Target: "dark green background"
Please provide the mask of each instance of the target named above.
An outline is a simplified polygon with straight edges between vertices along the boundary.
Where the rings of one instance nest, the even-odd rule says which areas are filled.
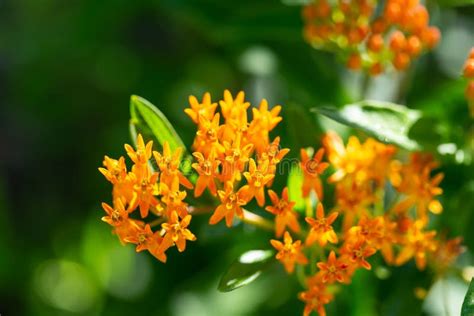
[[[144,253],[136,255],[131,246],[123,248],[110,233],[110,228],[99,220],[102,215],[100,202],[110,200],[110,187],[97,170],[105,153],[114,157],[124,154],[123,143],[128,142],[129,95],[138,94],[156,104],[168,117],[188,145],[196,129],[183,113],[189,94],[201,95],[208,90],[216,101],[226,87],[234,92],[244,89],[254,105],[263,95],[273,104],[282,104],[284,121],[276,131],[295,156],[301,146],[318,146],[322,126],[308,108],[324,105],[340,106],[359,99],[358,89],[361,78],[346,71],[332,55],[314,50],[302,40],[300,8],[275,1],[234,1],[26,0],[0,0],[0,314],[7,315],[299,315],[304,305],[297,300],[298,284],[275,265],[259,280],[247,287],[228,294],[217,293],[218,279],[232,260],[245,250],[268,247],[269,234],[240,225],[232,230],[219,226],[208,228],[205,218],[195,218],[192,228],[199,238],[182,255],[171,249],[166,266]],[[462,92],[466,82],[459,78],[462,60],[467,56],[467,47],[474,46],[473,7],[456,9],[440,8],[430,0],[433,20],[447,36],[435,52],[423,57],[415,64],[402,89],[392,98],[385,93],[398,84],[396,77],[377,79],[368,96],[396,101],[421,110],[428,116],[417,126],[412,135],[435,153],[439,143],[455,143],[459,153],[440,156],[446,177],[443,183],[445,212],[435,224],[451,236],[462,235],[471,249],[474,244],[473,226],[474,186],[471,159],[472,126]],[[328,309],[330,315],[421,315],[422,301],[415,298],[412,289],[419,286],[429,289],[433,274],[418,272],[411,263],[401,268],[389,268],[388,278],[381,280],[371,272],[358,273],[352,285],[344,288]],[[469,253],[462,258],[461,267],[472,265]]]

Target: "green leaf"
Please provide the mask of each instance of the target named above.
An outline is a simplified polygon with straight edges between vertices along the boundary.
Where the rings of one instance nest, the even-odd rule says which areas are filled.
[[[461,312],[461,316],[470,316],[474,315],[474,277],[471,281],[469,288],[466,295],[463,303]]]
[[[251,250],[244,253],[235,261],[231,265],[222,277],[218,286],[218,290],[222,292],[228,292],[249,284],[259,277],[263,270],[267,268],[269,264],[273,261],[275,252],[274,250]]]
[[[130,103],[130,114],[131,112],[130,129],[131,135],[134,141],[135,141],[137,133],[141,133],[146,140],[152,140],[161,145],[166,141],[168,142],[172,151],[176,150],[179,147],[186,149],[185,145],[168,120],[160,110],[148,101],[136,95],[132,95]]]
[[[438,0],[438,1],[441,6],[448,7],[466,6],[470,5],[474,5],[474,0]]]
[[[414,123],[419,120],[422,114],[418,111],[409,109],[404,106],[386,102],[367,100],[356,103],[347,105],[340,109],[329,107],[321,107],[313,108],[312,111],[323,115],[345,125],[347,125],[363,131],[370,135],[375,137],[384,142],[392,143],[409,150],[415,150],[420,148],[419,144],[407,136]]]
[[[299,166],[292,166],[288,177],[287,184],[288,188],[289,200],[296,203],[294,209],[301,211],[305,211],[305,201],[302,194],[303,179],[303,175],[302,171]]]

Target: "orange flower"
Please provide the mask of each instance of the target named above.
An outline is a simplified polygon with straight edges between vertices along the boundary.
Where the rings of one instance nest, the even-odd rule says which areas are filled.
[[[301,148],[301,161],[300,165],[303,171],[303,184],[302,189],[304,197],[308,197],[311,190],[315,191],[319,199],[322,199],[323,195],[323,190],[320,178],[319,177],[329,166],[329,164],[321,161],[324,154],[324,149],[320,148],[314,155],[312,159],[308,156],[307,150]]]
[[[443,270],[447,268],[456,260],[459,255],[465,251],[465,249],[462,245],[463,237],[458,237],[448,240],[443,238],[438,242],[438,246],[433,256],[438,269]]]
[[[247,126],[247,110],[250,105],[250,102],[244,102],[245,96],[244,92],[240,91],[234,99],[231,94],[229,90],[224,90],[224,100],[220,101],[219,104],[224,118],[229,126],[228,127],[235,129],[240,126]]]
[[[259,108],[252,108],[253,119],[249,127],[249,133],[254,144],[255,148],[259,154],[265,151],[269,144],[269,132],[283,119],[277,115],[281,110],[281,106],[277,106],[273,107],[269,112],[268,108],[268,104],[267,100],[263,99],[260,104]]]
[[[225,216],[226,226],[231,228],[233,219],[235,215],[239,216],[241,219],[243,216],[243,212],[241,207],[247,203],[241,196],[242,195],[240,190],[235,194],[233,190],[233,186],[232,182],[226,182],[225,187],[225,191],[221,190],[218,191],[218,195],[221,203],[216,209],[214,213],[208,222],[212,225],[219,223]]]
[[[268,192],[273,205],[265,208],[267,211],[275,215],[275,228],[277,237],[281,237],[283,233],[287,226],[295,233],[299,233],[301,229],[297,219],[297,213],[293,209],[295,202],[289,201],[288,193],[288,189],[289,188],[285,187],[282,192],[282,196],[280,200],[278,196],[274,191],[270,190]]]
[[[316,219],[308,217],[305,218],[306,221],[311,227],[306,240],[306,245],[311,245],[317,241],[320,246],[325,246],[329,240],[330,243],[337,243],[338,239],[336,234],[333,229],[332,224],[338,216],[338,212],[333,212],[326,218],[324,213],[324,209],[322,203],[319,203],[317,207],[316,214]]]
[[[242,147],[242,133],[238,132],[231,142],[225,141],[223,142],[224,152],[224,159],[222,164],[223,168],[222,167],[221,181],[232,181],[236,180],[240,181],[241,177],[241,173],[244,169],[246,164],[253,149],[253,144],[248,144]]]
[[[223,127],[224,126],[220,126],[220,114],[218,113],[210,120],[201,116],[199,119],[199,128],[196,133],[196,137],[194,141],[193,147],[196,152],[200,152],[207,156],[210,152],[214,150],[220,153],[223,149],[219,142],[219,135]]]
[[[176,176],[179,180],[180,184],[189,189],[192,189],[193,187],[192,183],[180,172],[179,168],[181,160],[182,148],[177,148],[175,152],[171,154],[171,150],[167,141],[163,142],[163,152],[162,154],[156,151],[152,151],[154,156],[157,164],[160,170],[160,182],[170,186]]]
[[[127,174],[127,171],[124,157],[121,157],[117,160],[105,156],[104,158],[103,165],[107,168],[98,168],[100,172],[104,175],[107,180],[114,184],[118,183],[124,180]]]
[[[343,230],[345,231],[349,229],[359,217],[368,216],[369,212],[368,213],[369,208],[376,200],[376,198],[371,190],[371,187],[369,182],[358,184],[354,180],[349,179],[337,183],[336,188],[336,210],[337,210],[344,214],[343,225]]]
[[[126,210],[125,209],[123,204],[120,200],[116,200],[115,207],[113,208],[109,205],[106,203],[102,203],[103,208],[107,214],[107,216],[103,216],[101,219],[105,222],[112,226],[118,226],[123,225],[123,224],[128,218],[128,211]]]
[[[162,197],[161,201],[166,205],[166,214],[168,217],[171,216],[171,212],[173,211],[177,212],[180,217],[183,217],[187,215],[187,205],[184,201],[187,195],[186,191],[179,191],[179,181],[178,177],[175,177],[172,182],[170,187],[163,183],[161,185],[161,192]]]
[[[147,217],[150,207],[154,207],[158,205],[158,199],[154,196],[158,194],[158,187],[157,183],[158,177],[158,173],[151,173],[149,166],[145,164],[142,169],[138,168],[136,164],[132,169],[132,171],[129,175],[133,184],[134,197],[131,203],[133,209],[135,209],[138,205],[140,209],[140,214],[142,218]]]
[[[321,277],[323,283],[333,283],[336,281],[341,282],[341,283],[346,281],[346,270],[348,265],[342,261],[337,259],[334,251],[331,251],[329,256],[327,262],[318,262],[317,265],[320,270]]]
[[[212,195],[216,195],[216,186],[214,180],[218,173],[218,167],[220,163],[216,158],[215,151],[212,149],[209,155],[206,159],[201,152],[194,152],[193,155],[197,160],[198,162],[192,164],[192,167],[198,172],[199,176],[196,182],[194,197],[199,197],[207,187]]]
[[[167,259],[165,252],[169,247],[169,245],[164,245],[163,240],[161,236],[159,231],[154,233],[151,229],[150,225],[146,224],[144,228],[140,228],[136,230],[134,234],[126,238],[126,241],[137,245],[136,250],[138,252],[145,250],[147,250],[161,262],[165,263]]]
[[[362,239],[358,239],[353,240],[349,239],[344,245],[342,250],[342,254],[349,257],[350,262],[354,263],[370,271],[371,265],[365,259],[369,257],[376,253],[376,249],[366,244],[366,242]]]
[[[258,169],[255,160],[251,158],[249,161],[249,170],[243,174],[247,180],[248,184],[241,188],[242,193],[243,197],[246,201],[250,201],[254,197],[256,198],[258,205],[262,207],[265,202],[264,188],[266,184],[274,178],[274,175],[268,173],[268,166],[269,162],[266,160],[259,164]]]
[[[293,243],[293,240],[290,234],[286,231],[284,235],[284,243],[274,239],[270,240],[272,245],[278,252],[276,255],[276,259],[280,261],[284,266],[286,271],[291,274],[294,270],[295,264],[299,264],[304,265],[308,263],[307,259],[301,250],[302,245],[300,240],[298,240]]]
[[[409,227],[407,232],[402,238],[401,242],[403,246],[395,261],[395,265],[401,265],[409,260],[414,257],[418,269],[422,270],[425,268],[427,259],[426,260],[427,253],[433,253],[436,249],[436,244],[433,239],[436,234],[436,231],[431,231],[427,232],[423,232],[424,222],[420,220],[413,222],[409,223]]]
[[[148,246],[151,245],[157,241],[154,237],[156,237],[151,229],[150,225],[146,224],[144,228],[141,228],[135,232],[137,233],[128,237],[126,240],[127,242],[137,244],[136,251],[139,252],[148,249]],[[157,235],[161,238],[161,236]]]
[[[266,150],[261,153],[261,160],[268,160],[269,162],[268,173],[271,174],[275,174],[276,172],[276,165],[287,155],[290,150],[286,148],[280,148],[280,137],[276,137],[273,141],[274,142],[270,143]],[[271,180],[267,185],[267,186],[271,186],[272,182]]]
[[[321,316],[325,316],[326,314],[324,306],[329,303],[333,300],[334,296],[327,291],[325,284],[319,281],[318,283],[312,282],[310,278],[308,281],[308,290],[303,292],[299,292],[299,299],[305,302],[305,307],[303,313],[304,316],[309,316],[312,311],[317,312]]]
[[[427,221],[427,210],[435,214],[438,214],[442,212],[443,208],[440,202],[433,197],[442,194],[442,190],[439,185],[444,176],[442,173],[437,173],[434,177],[430,177],[431,170],[437,166],[437,163],[432,160],[431,156],[425,155],[413,154],[410,158],[410,162],[402,167],[401,173],[402,175],[402,180],[397,188],[398,191],[407,195],[406,199],[400,202],[394,209],[395,212],[407,212],[412,206],[416,206],[418,214],[423,221]]]
[[[354,226],[348,231],[349,235],[345,238],[357,240],[362,239],[369,245],[381,251],[381,253],[387,263],[393,263],[393,246],[395,242],[395,233],[396,223],[392,222],[387,218],[380,216],[370,219],[364,216],[359,221],[358,226]]]
[[[201,104],[194,95],[189,96],[189,103],[191,108],[184,109],[184,111],[196,124],[199,123],[200,117],[203,117],[210,121],[213,117],[218,103],[211,103],[211,95],[206,92],[203,97]]]
[[[163,241],[163,247],[169,247],[174,244],[177,246],[179,252],[183,252],[186,247],[186,240],[192,241],[196,241],[196,237],[187,227],[189,226],[191,219],[191,215],[187,215],[180,221],[177,213],[173,211],[167,223],[163,223],[162,226],[166,233],[165,233]]]
[[[137,139],[137,150],[135,151],[131,145],[125,144],[125,149],[127,153],[131,159],[135,164],[146,164],[151,157],[152,153],[152,149],[153,141],[150,141],[145,145],[143,138],[141,134],[138,134]]]

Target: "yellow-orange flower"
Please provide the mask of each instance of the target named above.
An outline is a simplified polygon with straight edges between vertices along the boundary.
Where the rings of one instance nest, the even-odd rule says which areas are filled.
[[[124,157],[121,157],[117,160],[105,156],[104,159],[103,164],[106,168],[99,168],[99,170],[105,177],[109,181],[114,184],[118,183],[124,180],[127,174],[127,171]]]
[[[341,253],[349,258],[349,262],[357,265],[369,270],[371,269],[371,265],[365,259],[369,257],[376,253],[376,249],[370,246],[362,239],[357,239],[353,240],[349,239],[344,245]]]
[[[221,181],[233,181],[235,180],[240,181],[241,177],[241,173],[245,168],[245,166],[249,159],[251,153],[253,149],[253,144],[242,145],[242,133],[238,132],[235,137],[230,141],[223,141],[224,153],[224,159],[222,165]]]
[[[218,167],[220,163],[216,158],[215,152],[216,151],[212,150],[207,158],[200,152],[194,152],[193,155],[197,160],[197,163],[193,163],[192,167],[198,172],[199,176],[196,182],[195,189],[195,196],[199,197],[207,187],[212,195],[216,195],[217,191],[215,180],[218,174]]]
[[[227,182],[225,185],[225,190],[219,190],[218,195],[221,203],[216,209],[214,213],[208,222],[212,225],[219,223],[225,216],[226,227],[231,227],[234,216],[236,215],[241,218],[243,217],[243,213],[242,206],[246,204],[246,202],[241,196],[241,191],[235,192],[233,190],[233,186],[232,182]]]
[[[165,184],[171,186],[173,179],[177,177],[179,179],[179,183],[188,189],[192,189],[193,187],[192,183],[183,175],[179,169],[180,165],[182,152],[182,148],[177,148],[174,153],[172,153],[168,142],[166,140],[163,144],[163,153],[153,151],[154,156],[157,164],[160,170],[160,182]]]
[[[438,269],[442,271],[449,267],[456,259],[459,255],[465,251],[465,249],[462,245],[463,238],[461,237],[451,239],[447,240],[443,237],[438,243],[437,248],[433,256],[433,258],[436,264]]]
[[[158,173],[152,173],[148,165],[144,165],[142,170],[136,165],[132,168],[132,172],[129,174],[132,182],[133,182],[134,197],[131,203],[133,209],[139,206],[141,218],[147,217],[150,207],[154,207],[158,205],[158,199],[154,196],[158,194],[158,187],[157,183],[158,177]]]
[[[333,300],[334,296],[328,292],[325,284],[318,280],[317,282],[311,281],[316,278],[312,278],[308,279],[308,288],[306,291],[299,293],[299,299],[305,302],[305,307],[303,312],[303,316],[309,316],[312,311],[317,312],[321,316],[325,316],[326,312],[324,306],[331,302]]]
[[[301,161],[300,165],[303,172],[303,181],[302,192],[304,197],[308,197],[311,190],[314,190],[320,200],[323,198],[323,189],[320,177],[319,177],[329,166],[329,164],[321,161],[324,154],[324,149],[320,148],[314,155],[311,159],[305,149],[301,149],[300,153],[301,155]]]
[[[186,247],[186,240],[192,241],[196,241],[196,237],[187,227],[189,226],[191,219],[191,215],[187,215],[180,221],[177,213],[172,211],[167,223],[163,223],[162,227],[166,232],[164,236],[163,243],[165,247],[169,247],[172,245],[176,245],[179,252],[183,252]]]
[[[286,271],[291,274],[294,270],[295,264],[304,265],[308,263],[306,256],[302,253],[301,249],[302,245],[300,240],[298,240],[293,243],[293,240],[290,234],[286,231],[284,235],[284,242],[272,239],[270,241],[272,245],[278,252],[276,255],[276,259],[280,261],[284,266]]]
[[[301,229],[297,219],[297,213],[293,210],[295,202],[289,200],[288,192],[288,188],[286,187],[282,190],[281,200],[278,196],[274,191],[270,190],[268,192],[273,205],[265,208],[267,211],[275,215],[275,232],[277,237],[281,237],[283,233],[287,226],[295,233],[299,233]]]
[[[131,146],[127,144],[124,146],[127,153],[131,159],[135,164],[145,164],[149,162],[147,161],[151,158],[152,152],[153,141],[150,141],[145,145],[143,138],[141,134],[140,133],[137,137],[137,148],[136,150]]]
[[[102,220],[112,226],[119,226],[123,224],[128,218],[128,212],[129,211],[125,210],[123,203],[119,200],[116,200],[115,206],[114,208],[109,205],[106,203],[102,203],[102,206],[107,215],[102,217]]]
[[[269,161],[267,160],[264,161],[257,166],[255,160],[251,158],[249,161],[249,168],[247,172],[244,172],[244,175],[247,180],[248,184],[241,188],[244,199],[248,201],[255,197],[259,206],[263,206],[265,202],[265,198],[264,189],[266,184],[274,178],[274,174],[268,174],[268,169]]]
[[[193,146],[196,152],[200,152],[206,156],[212,151],[220,152],[223,150],[222,146],[219,142],[219,135],[221,132],[223,126],[220,125],[220,114],[217,112],[211,120],[203,117],[199,117],[199,128],[196,134]]]
[[[329,256],[327,262],[318,262],[316,266],[320,269],[319,273],[321,276],[323,283],[333,283],[336,281],[341,283],[346,281],[346,270],[348,266],[346,263],[341,260],[336,258],[336,255],[334,251],[331,251]]]
[[[112,207],[105,203],[101,203],[103,208],[107,214],[107,216],[101,217],[103,221],[114,227],[113,233],[117,235],[121,243],[124,244],[130,236],[135,235],[138,230],[142,227],[142,223],[138,221],[129,218],[127,209],[126,211],[121,200],[116,200],[114,207]]]
[[[165,183],[161,183],[161,191],[160,193],[162,197],[161,200],[166,206],[166,216],[171,216],[171,212],[173,211],[177,212],[180,217],[186,216],[187,212],[187,205],[184,201],[188,192],[179,190],[179,178],[175,176],[169,188]]]
[[[225,127],[235,130],[242,126],[246,126],[248,121],[247,118],[247,110],[251,103],[245,101],[245,95],[243,91],[240,91],[234,99],[230,91],[226,90],[224,92],[224,99],[219,102],[220,107],[227,126]]]
[[[260,104],[259,108],[252,108],[253,118],[250,124],[249,129],[249,133],[252,140],[254,144],[255,148],[259,154],[263,153],[267,148],[269,144],[269,132],[274,129],[277,124],[283,119],[277,115],[281,110],[281,106],[274,106],[269,112],[268,108],[268,104],[267,100],[263,99]]]
[[[436,244],[433,238],[436,234],[436,231],[432,231],[424,232],[424,221],[418,220],[410,223],[406,234],[402,238],[401,242],[403,246],[395,261],[395,264],[399,265],[403,264],[412,258],[415,258],[416,265],[422,271],[426,266],[427,258],[427,254],[432,253],[436,250]]]
[[[192,119],[195,124],[199,123],[200,116],[206,118],[204,119],[211,120],[213,117],[218,103],[211,103],[211,95],[206,92],[203,97],[201,104],[194,95],[189,96],[189,103],[191,108],[184,109],[184,112]]]
[[[311,245],[317,241],[320,246],[325,246],[329,240],[330,243],[338,243],[338,238],[331,225],[335,221],[338,216],[338,212],[333,212],[326,218],[324,213],[324,209],[322,203],[318,203],[316,213],[316,218],[305,217],[305,220],[311,227],[306,240],[306,245]]]

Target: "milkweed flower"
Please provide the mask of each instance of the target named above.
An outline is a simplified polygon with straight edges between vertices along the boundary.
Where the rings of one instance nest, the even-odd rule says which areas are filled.
[[[323,283],[333,283],[336,281],[342,283],[347,282],[346,271],[348,264],[339,259],[337,259],[334,251],[331,251],[328,258],[327,262],[318,262],[317,267],[321,270],[318,272],[321,276]]]
[[[303,8],[304,30],[304,37],[314,48],[336,52],[341,59],[345,60],[348,68],[354,70],[362,69],[373,75],[378,75],[389,67],[401,71],[407,69],[411,62],[422,53],[433,49],[439,41],[441,36],[437,28],[429,25],[429,14],[426,8],[418,1],[388,0],[383,3],[376,0],[353,0],[332,2],[325,0],[312,0]]]
[[[424,222],[420,220],[409,222],[409,227],[406,233],[401,238],[401,242],[402,248],[395,261],[396,266],[403,264],[412,258],[414,258],[417,266],[421,271],[426,267],[427,255],[434,252],[437,247],[434,238],[436,234],[436,231],[424,231]]]
[[[330,243],[338,243],[338,238],[332,226],[333,222],[335,221],[338,216],[338,212],[333,212],[327,217],[325,217],[323,205],[320,202],[317,206],[316,214],[316,218],[306,217],[305,220],[311,227],[306,240],[306,245],[311,245],[317,241],[320,246],[325,246],[329,240]]]
[[[302,203],[311,204],[311,191],[315,192],[318,198],[315,216],[309,206],[304,221],[298,220],[300,208],[291,200],[286,185],[279,195],[274,187],[278,166],[290,150],[279,145],[283,142],[278,135],[271,140],[270,133],[280,122],[281,105],[272,106],[264,99],[255,107],[245,100],[245,94],[241,91],[234,97],[227,89],[221,102],[212,102],[210,94],[205,93],[201,101],[191,95],[189,99],[190,107],[184,111],[196,126],[196,133],[192,147],[192,176],[188,178],[180,164],[185,148],[171,148],[169,143],[163,142],[161,151],[153,151],[153,142],[137,135],[136,146],[125,145],[125,150],[132,163],[129,167],[124,156],[115,159],[105,156],[99,171],[112,185],[112,204],[102,203],[105,214],[101,219],[109,225],[122,244],[133,244],[137,252],[145,250],[162,262],[166,262],[168,251],[176,246],[178,252],[183,252],[190,242],[197,239],[191,228],[192,216],[209,211],[209,225],[215,225],[223,221],[228,228],[233,226],[235,218],[272,231],[278,239],[271,239],[270,244],[277,250],[276,259],[282,263],[288,274],[294,273],[296,265],[309,265],[310,269],[298,267],[297,276],[305,290],[298,295],[305,304],[303,314],[308,315],[313,311],[325,316],[325,306],[334,299],[333,288],[350,283],[357,269],[372,269],[371,257],[379,251],[387,264],[401,265],[413,259],[420,270],[430,266],[439,274],[444,273],[462,251],[461,239],[437,238],[437,230],[428,230],[430,217],[427,212],[437,215],[444,209],[440,203],[442,172],[435,172],[439,165],[428,154],[412,153],[407,162],[403,156],[395,158],[397,148],[370,138],[362,139],[352,136],[345,142],[333,131],[323,137],[323,146],[313,156],[305,149],[301,149],[299,165],[302,171],[301,191]],[[348,31],[351,44],[361,40],[374,54],[383,52],[386,46],[399,53],[419,55],[427,43],[408,34],[424,31],[427,27],[425,10],[419,8],[410,11],[417,21],[404,21],[407,13],[397,12],[397,1],[388,0],[387,4],[391,8],[382,14],[389,16],[390,23],[406,27],[402,34],[391,31],[389,40],[385,31],[387,20],[366,21],[370,28],[346,29],[342,19],[334,29],[317,28],[318,33],[335,32],[341,37]],[[374,2],[339,2],[341,12],[334,12],[329,2],[319,0],[316,10],[305,12],[314,17],[335,20],[354,13],[370,16]],[[323,184],[333,185],[334,205],[326,214],[323,205]],[[272,221],[245,209],[255,203],[272,215]],[[328,169],[334,171],[327,181],[320,176]],[[399,55],[397,63],[405,63],[403,55]],[[298,240],[293,240],[290,232],[298,235]],[[377,34],[370,34],[371,28],[377,30]],[[335,222],[340,218],[342,226]],[[322,160],[326,153],[327,161]]]
[[[196,237],[187,227],[189,226],[191,219],[191,215],[186,215],[181,221],[176,212],[172,212],[168,222],[162,224],[162,228],[165,230],[165,234],[163,238],[163,243],[168,246],[175,245],[178,249],[179,252],[183,252],[186,247],[186,240],[195,241]]]
[[[432,170],[437,167],[437,163],[433,161],[432,156],[426,155],[412,154],[408,163],[401,168],[401,183],[395,187],[398,191],[404,194],[406,198],[395,206],[395,211],[400,212],[408,212],[412,206],[416,206],[416,210],[419,214],[420,218],[425,221],[427,220],[427,211],[437,214],[441,213],[443,209],[442,204],[435,197],[443,193],[439,185],[444,176],[441,172],[431,177]]]
[[[272,245],[278,252],[276,255],[276,259],[282,262],[284,266],[286,271],[291,274],[294,270],[295,264],[304,265],[308,263],[308,260],[301,250],[302,246],[300,239],[294,242],[290,234],[286,231],[284,235],[284,242],[279,241],[273,239],[270,241]]]
[[[323,199],[323,189],[321,180],[319,176],[329,167],[328,163],[322,161],[325,149],[321,148],[314,154],[313,158],[310,158],[306,150],[302,149],[300,153],[301,157],[300,165],[303,172],[303,178],[302,193],[304,197],[308,197],[312,189],[315,191],[319,199]]]
[[[299,233],[301,229],[297,219],[298,215],[293,209],[296,202],[290,201],[289,202],[288,189],[289,188],[285,187],[280,198],[278,196],[272,189],[268,191],[272,204],[271,206],[267,206],[265,209],[269,212],[275,215],[275,233],[277,237],[281,237],[287,226],[295,233]]]
[[[123,244],[130,243],[135,244],[137,252],[147,250],[160,261],[165,262],[167,258],[165,253],[167,249],[176,244],[179,250],[183,251],[185,247],[184,240],[195,240],[195,236],[187,228],[192,217],[188,213],[188,205],[184,201],[187,192],[179,190],[181,185],[187,188],[192,188],[191,182],[183,175],[179,169],[182,149],[178,148],[173,154],[167,142],[163,143],[163,152],[152,152],[153,141],[145,142],[140,133],[136,140],[137,148],[125,144],[125,150],[134,164],[128,172],[124,157],[115,160],[105,156],[103,164],[105,168],[98,169],[113,185],[113,193],[114,207],[104,203],[102,205],[107,215],[101,219],[113,227],[113,232]],[[158,216],[160,221],[166,221],[162,230],[153,231],[151,223],[147,223],[150,213],[154,216]],[[150,159],[154,155],[159,172],[157,172],[152,168]],[[138,208],[141,220],[133,219],[133,214]]]
[[[218,196],[221,202],[221,203],[216,209],[214,213],[210,218],[209,223],[212,225],[216,224],[224,218],[225,218],[226,226],[231,228],[233,220],[236,215],[241,218],[243,217],[243,213],[242,206],[247,204],[246,200],[242,198],[242,189],[236,192],[234,192],[232,181],[225,184],[225,190],[218,190]]]
[[[330,303],[334,299],[334,295],[328,292],[326,285],[319,279],[321,279],[317,274],[317,278],[313,277],[308,279],[308,288],[306,291],[299,293],[299,299],[305,302],[305,307],[303,312],[303,316],[308,316],[313,311],[317,312],[321,316],[325,316],[326,312],[324,306]]]
[[[197,160],[197,162],[192,164],[192,167],[198,172],[199,176],[196,182],[195,191],[195,196],[199,197],[207,187],[212,195],[216,195],[217,191],[215,180],[217,176],[218,172],[218,167],[221,162],[216,159],[216,155],[214,150],[211,150],[208,157],[204,157],[204,155],[200,152],[194,152],[193,155]]]
[[[202,99],[202,102],[199,102],[195,96],[189,96],[189,100],[190,108],[185,109],[184,112],[192,119],[194,123],[198,123],[201,117],[202,117],[210,121],[214,116],[215,111],[217,107],[217,103],[211,103],[211,96],[209,93],[205,93]]]

